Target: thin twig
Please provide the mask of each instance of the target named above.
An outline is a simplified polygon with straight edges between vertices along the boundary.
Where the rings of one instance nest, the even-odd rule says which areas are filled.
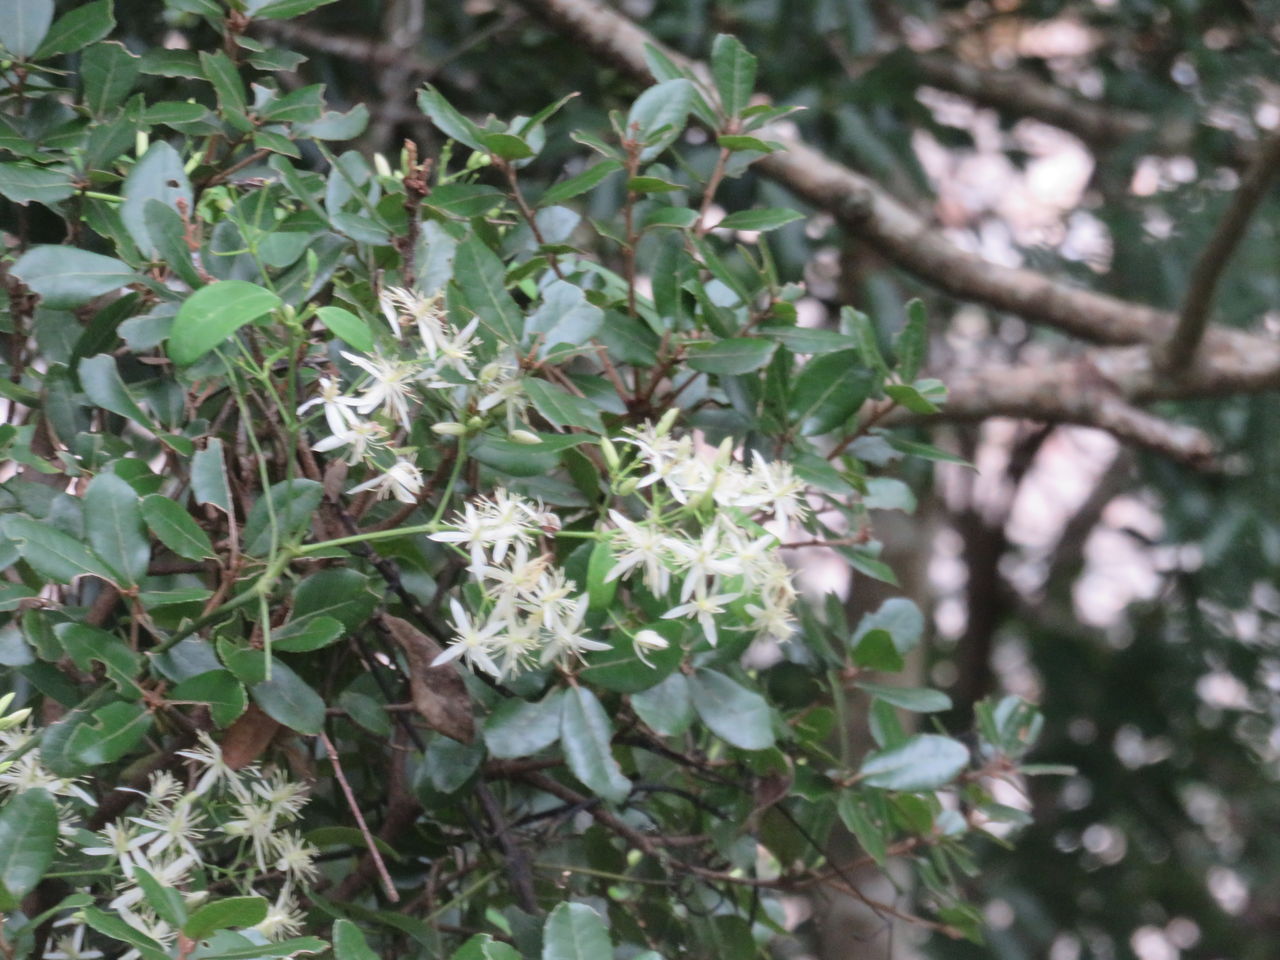
[[[325,747],[333,766],[335,775],[343,791],[351,811],[356,820],[367,847],[370,856],[389,900],[394,903],[398,903],[400,898],[378,849],[376,841],[368,826],[352,789],[344,774],[338,753],[326,734],[320,732],[319,737]]]

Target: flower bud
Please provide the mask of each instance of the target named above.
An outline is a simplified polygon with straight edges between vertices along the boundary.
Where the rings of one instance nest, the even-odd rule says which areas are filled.
[[[635,492],[640,482],[640,478],[632,477],[622,482],[617,488],[618,495],[623,496],[628,496]]]
[[[380,176],[389,178],[393,176],[393,172],[387,159],[382,153],[373,153],[373,163],[376,173]]]
[[[486,419],[478,415],[470,417],[466,423],[467,427],[472,430],[480,430],[486,423]]]
[[[509,438],[516,443],[526,445],[536,445],[542,443],[541,438],[536,434],[530,431],[522,429],[516,429],[509,432]]]
[[[655,428],[655,432],[658,437],[663,437],[669,433],[679,415],[679,409],[675,407],[671,407],[661,418]]]
[[[431,426],[432,431],[443,436],[449,436],[460,437],[465,435],[468,431],[466,425],[456,422],[439,422]]]
[[[653,650],[662,650],[669,648],[669,641],[656,631],[651,629],[644,629],[637,632],[633,638],[636,645]]]
[[[605,461],[610,471],[618,471],[620,464],[620,459],[616,449],[608,437],[603,437],[600,441],[600,447]]]

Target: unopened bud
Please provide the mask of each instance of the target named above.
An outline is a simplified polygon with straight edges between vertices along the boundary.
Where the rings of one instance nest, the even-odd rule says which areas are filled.
[[[656,650],[661,650],[669,648],[669,641],[656,631],[651,629],[644,629],[637,632],[634,636],[634,641],[636,645],[649,649]]]
[[[719,445],[714,463],[715,468],[718,470],[728,465],[732,456],[733,444],[733,438],[728,436],[723,439]]]
[[[667,435],[670,431],[679,415],[679,408],[673,407],[664,414],[656,426],[655,431],[656,435],[660,437]]]
[[[477,415],[470,417],[466,423],[467,427],[472,430],[480,430],[485,424],[485,419]]]
[[[7,730],[20,725],[31,715],[31,708],[23,708],[0,720],[0,731]]]
[[[536,445],[542,443],[541,438],[536,434],[530,431],[522,429],[516,429],[509,432],[509,438],[516,443],[526,445]]]
[[[620,459],[616,449],[609,438],[605,437],[600,440],[600,447],[605,461],[610,471],[617,471],[620,466]]]
[[[430,427],[436,433],[441,435],[459,437],[464,436],[468,432],[467,428],[464,424],[456,422],[439,422]]]
[[[635,492],[639,485],[640,478],[632,477],[622,482],[617,488],[618,495],[623,496],[628,496]]]
[[[378,175],[389,178],[393,176],[392,170],[388,161],[384,155],[380,153],[373,153],[373,161],[375,170]]]

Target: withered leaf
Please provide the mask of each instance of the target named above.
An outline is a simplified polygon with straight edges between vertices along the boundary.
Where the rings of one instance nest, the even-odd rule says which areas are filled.
[[[409,668],[411,692],[415,708],[433,730],[463,743],[472,743],[476,732],[471,700],[462,677],[453,663],[430,666],[443,648],[433,639],[402,618],[385,616],[381,619],[388,631],[405,652]]]

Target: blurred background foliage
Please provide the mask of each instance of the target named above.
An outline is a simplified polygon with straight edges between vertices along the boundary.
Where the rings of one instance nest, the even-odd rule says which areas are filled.
[[[1276,783],[1280,709],[1280,510],[1280,409],[1273,394],[1180,404],[1164,411],[1211,432],[1225,450],[1221,470],[1196,472],[1082,429],[1000,421],[935,427],[931,439],[975,461],[977,475],[946,467],[918,478],[919,507],[910,526],[887,535],[907,589],[934,615],[933,638],[920,671],[954,697],[958,725],[982,694],[1004,688],[1042,703],[1047,722],[1039,758],[1076,766],[1076,777],[1038,780],[1030,798],[1033,818],[1011,853],[992,842],[973,892],[992,925],[988,947],[915,938],[872,921],[857,941],[825,937],[826,955],[1073,960],[1273,957],[1280,938],[1280,807]],[[1277,4],[1242,0],[975,0],[967,3],[857,0],[628,0],[619,8],[673,48],[702,58],[716,32],[733,32],[760,57],[759,90],[804,109],[794,120],[807,141],[883,183],[954,240],[997,261],[1030,265],[1133,300],[1171,308],[1234,186],[1248,145],[1280,122]],[[254,25],[308,54],[292,83],[325,82],[335,108],[365,103],[373,119],[360,147],[394,156],[408,138],[430,157],[444,146],[412,102],[425,79],[471,116],[528,114],[571,91],[580,92],[553,123],[560,129],[607,129],[607,112],[630,103],[634,84],[516,6],[496,0],[339,0],[300,22]],[[1061,340],[1009,316],[950,300],[891,267],[819,209],[773,235],[781,273],[807,281],[806,321],[819,324],[849,303],[873,315],[886,339],[901,325],[901,303],[922,295],[934,320],[933,369],[980,358],[1034,361]],[[1280,220],[1274,191],[1222,284],[1218,320],[1230,325],[1280,329]],[[117,0],[117,14],[129,45],[200,48],[218,41],[176,2],[159,18],[153,1]],[[1044,115],[1017,94],[1052,89],[1111,121],[1089,128]],[[587,151],[556,135],[524,179],[548,182],[581,165]],[[774,184],[748,175],[726,185],[726,206],[796,205]],[[691,168],[709,170],[716,152],[694,135],[679,149]],[[851,606],[870,605],[871,585],[859,577],[849,586]],[[1002,96],[983,85],[1017,70]],[[835,924],[832,904],[813,906]]]

